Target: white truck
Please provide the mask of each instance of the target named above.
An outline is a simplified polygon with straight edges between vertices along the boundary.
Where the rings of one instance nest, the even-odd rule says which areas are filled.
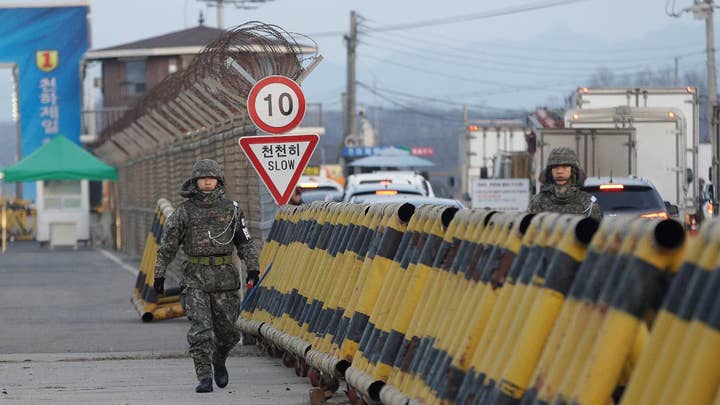
[[[611,108],[568,109],[565,116],[565,130],[540,130],[539,147],[536,156],[536,168],[545,167],[544,161],[550,149],[557,146],[569,146],[577,151],[582,164],[590,177],[613,176],[622,177],[630,175],[647,178],[653,183],[664,200],[678,206],[682,218],[686,218],[684,214],[695,215],[697,208],[697,183],[691,174],[693,165],[697,164],[695,154],[687,154],[687,123],[682,111],[672,108],[653,108],[620,106]]]
[[[529,130],[525,120],[476,120],[468,123],[464,134],[460,137],[459,148],[459,164],[461,176],[461,183],[462,193],[467,196],[473,196],[472,186],[476,180],[511,176],[501,174],[510,171],[510,157],[515,154],[527,154],[527,147],[526,134]]]
[[[593,126],[636,128],[636,150],[635,175],[647,177],[655,184],[662,197],[677,205],[685,214],[694,215],[697,203],[699,168],[698,152],[699,148],[699,102],[697,89],[693,87],[671,88],[591,88],[583,87],[577,90],[575,100],[579,111],[566,113],[566,126],[578,127],[585,126],[584,119],[573,119],[573,114],[586,115],[592,110],[622,106],[630,107],[632,112],[622,118],[622,122],[615,122],[617,115],[602,123],[589,124]],[[675,147],[667,121],[674,121],[678,124],[682,120],[682,128],[677,128],[676,139],[679,143]],[[634,116],[635,112],[642,115],[642,125]],[[671,154],[676,154],[674,167],[670,158]],[[668,156],[660,163],[661,155]],[[654,113],[649,109],[658,109]],[[667,176],[672,172],[676,176]]]

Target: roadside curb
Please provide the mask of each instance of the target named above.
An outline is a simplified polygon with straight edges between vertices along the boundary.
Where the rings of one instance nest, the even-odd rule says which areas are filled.
[[[0,364],[7,363],[43,362],[47,363],[56,362],[85,362],[100,361],[123,360],[141,360],[189,358],[188,351],[143,351],[141,352],[87,353],[29,353],[7,354],[0,354]],[[238,346],[230,352],[230,357],[236,357],[259,356],[259,350],[253,346]]]

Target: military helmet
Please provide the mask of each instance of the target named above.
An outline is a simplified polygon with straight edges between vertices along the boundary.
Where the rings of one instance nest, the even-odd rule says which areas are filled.
[[[219,182],[223,184],[225,183],[224,173],[220,165],[216,161],[209,159],[202,159],[195,163],[193,167],[191,177],[193,181],[205,177],[212,177],[218,179]]]
[[[550,167],[562,165],[566,165],[571,166],[575,168],[579,168],[579,161],[576,152],[570,148],[566,147],[559,147],[553,149],[550,153],[547,160],[547,166]]]

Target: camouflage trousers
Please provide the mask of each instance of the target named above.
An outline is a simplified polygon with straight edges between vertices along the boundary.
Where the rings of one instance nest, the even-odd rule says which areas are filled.
[[[197,288],[186,288],[182,302],[191,325],[187,335],[190,356],[193,359],[198,380],[213,376],[211,363],[224,363],[231,349],[239,342],[241,335],[240,329],[235,325],[239,315],[239,308],[241,304],[240,290],[209,293]]]

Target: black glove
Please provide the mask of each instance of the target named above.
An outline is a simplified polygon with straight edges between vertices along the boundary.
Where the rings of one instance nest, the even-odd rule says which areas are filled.
[[[249,271],[246,280],[246,285],[247,283],[250,288],[250,283],[252,283],[252,286],[256,286],[258,284],[259,278],[259,272],[257,271]]]
[[[155,291],[159,294],[163,294],[165,291],[164,287],[165,279],[166,278],[160,277],[159,278],[155,278],[154,281],[153,287]]]

